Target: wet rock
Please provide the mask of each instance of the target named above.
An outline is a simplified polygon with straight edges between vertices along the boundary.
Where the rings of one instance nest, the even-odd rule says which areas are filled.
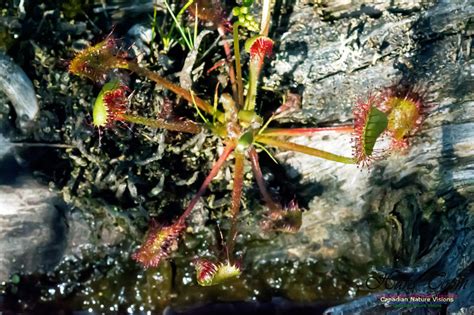
[[[110,14],[114,20],[121,20],[127,18],[135,17],[140,14],[147,13],[152,13],[155,8],[161,11],[167,11],[163,1],[159,0],[158,1],[144,0],[114,0],[107,3],[107,5],[101,3],[95,6],[94,11],[96,13],[101,13],[106,12],[106,14]]]
[[[55,193],[50,191],[46,185],[41,184],[30,176],[8,177],[8,172],[2,172],[0,183],[0,282],[7,281],[14,272],[33,272],[41,269],[45,271],[51,270],[61,259],[66,245],[67,224],[65,218],[64,205]],[[1,167],[3,169],[5,164],[3,159]]]
[[[25,156],[31,156],[28,150],[17,150],[7,142],[2,144],[0,154],[0,282],[9,280],[15,273],[26,274],[34,272],[48,272],[53,270],[63,258],[68,256],[82,257],[83,250],[97,246],[108,246],[117,244],[123,237],[123,232],[109,221],[103,219],[101,224],[95,225],[80,211],[73,211],[66,205],[60,192],[51,188],[45,183],[35,178],[31,172],[23,165]],[[0,135],[0,141],[7,141]]]
[[[15,110],[17,117],[17,124],[22,128],[26,128],[30,122],[35,118],[39,110],[38,102],[37,101],[35,91],[31,82],[31,81],[21,68],[17,65],[14,62],[10,57],[0,52],[0,91],[4,93],[11,102]]]

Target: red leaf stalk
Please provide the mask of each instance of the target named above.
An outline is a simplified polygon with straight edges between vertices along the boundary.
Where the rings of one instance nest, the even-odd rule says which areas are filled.
[[[215,163],[212,168],[210,172],[202,184],[200,188],[196,194],[190,202],[184,213],[180,217],[178,221],[184,223],[186,218],[190,213],[194,207],[206,190],[208,186],[212,180],[217,174],[222,166],[236,146],[236,144],[231,142],[227,144],[223,152],[219,158]]]
[[[251,148],[249,152],[250,162],[251,160],[252,168],[253,172],[262,197],[270,211],[280,211],[281,207],[276,203],[273,200],[271,196],[267,190],[261,169],[259,163],[258,154],[255,149],[256,148]]]
[[[232,254],[234,245],[237,232],[237,219],[240,209],[243,184],[244,169],[245,157],[243,153],[236,149],[235,154],[235,165],[234,172],[233,187],[231,203],[231,208],[232,222],[230,230],[228,235],[227,242],[227,249],[231,256]]]
[[[273,137],[282,136],[297,136],[310,135],[315,133],[324,132],[354,133],[354,129],[353,125],[344,125],[342,126],[327,127],[309,128],[268,128],[264,130],[261,134],[265,136]]]

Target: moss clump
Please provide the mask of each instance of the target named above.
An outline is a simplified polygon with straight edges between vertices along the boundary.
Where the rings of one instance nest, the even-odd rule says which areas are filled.
[[[72,19],[74,18],[82,12],[90,5],[89,0],[67,0],[69,1],[65,1],[62,5],[62,9],[65,16],[66,17]]]
[[[6,27],[2,26],[0,26],[0,51],[6,51],[13,45],[14,41],[15,41],[13,36]]]

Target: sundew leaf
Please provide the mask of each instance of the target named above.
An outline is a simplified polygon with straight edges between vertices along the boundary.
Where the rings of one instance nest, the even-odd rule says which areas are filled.
[[[409,99],[394,98],[391,102],[395,104],[388,117],[388,130],[392,132],[393,136],[396,140],[401,140],[408,135],[414,130],[416,129],[420,115],[420,110],[418,105],[417,107],[417,102]]]
[[[377,140],[380,136],[386,129],[388,125],[388,119],[386,114],[372,105],[368,113],[366,123],[363,132],[362,136],[363,142],[363,149],[366,156],[370,156],[373,152],[374,147]]]
[[[195,261],[196,275],[198,284],[202,286],[211,286],[220,284],[234,278],[238,277],[241,273],[240,267],[236,264],[232,264],[228,261],[221,263],[214,263],[206,259],[199,259]]]
[[[93,107],[93,125],[101,127],[106,125],[108,120],[108,110],[107,105],[104,100],[104,96],[106,93],[118,88],[119,84],[119,80],[113,80],[105,84],[102,88],[97,97]]]

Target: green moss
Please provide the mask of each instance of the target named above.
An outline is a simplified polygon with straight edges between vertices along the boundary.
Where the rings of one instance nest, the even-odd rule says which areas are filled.
[[[76,17],[78,15],[85,10],[85,8],[89,5],[89,1],[88,0],[82,1],[84,0],[67,0],[69,1],[65,1],[62,5],[63,12],[65,16],[66,17],[72,19]]]
[[[14,37],[13,36],[6,27],[0,25],[0,50],[5,51],[6,51],[12,46],[15,41]]]

